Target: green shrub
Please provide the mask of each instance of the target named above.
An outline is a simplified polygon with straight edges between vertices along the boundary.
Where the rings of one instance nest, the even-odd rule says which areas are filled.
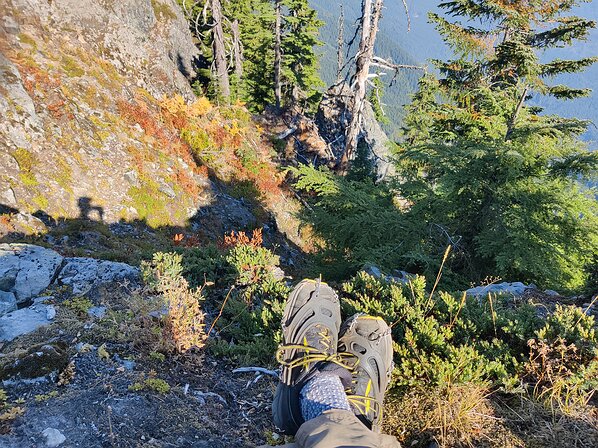
[[[579,307],[557,305],[555,311],[545,320],[539,317],[534,306],[526,303],[515,305],[507,297],[476,298],[440,292],[430,295],[426,290],[424,277],[417,277],[408,284],[395,283],[376,278],[364,272],[360,272],[351,280],[343,284],[341,302],[343,312],[347,316],[357,312],[380,316],[391,325],[394,344],[394,368],[392,387],[399,396],[410,387],[446,390],[454,385],[473,384],[483,388],[510,390],[524,383],[533,395],[551,407],[566,413],[578,412],[586,407],[598,387],[598,341],[594,317],[585,315]]]
[[[183,275],[193,287],[203,286],[206,282],[223,283],[223,279],[230,277],[231,273],[231,269],[223,253],[215,245],[209,245],[204,247],[199,247],[180,249],[179,252],[182,256]]]
[[[359,312],[383,317],[392,327],[396,367],[394,377],[396,386],[443,386],[456,383],[475,383],[483,385],[489,382],[506,385],[515,383],[517,373],[516,366],[527,357],[526,343],[540,324],[533,318],[533,310],[526,306],[510,311],[504,302],[496,301],[491,305],[474,298],[463,297],[459,298],[447,293],[438,293],[431,297],[426,290],[424,277],[417,277],[408,284],[390,283],[360,271],[352,280],[343,285],[343,311],[348,314]],[[511,348],[524,348],[521,352],[514,354]]]

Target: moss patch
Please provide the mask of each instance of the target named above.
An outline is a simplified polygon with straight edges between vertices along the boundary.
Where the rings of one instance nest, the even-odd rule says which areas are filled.
[[[177,17],[174,11],[166,4],[162,3],[158,0],[151,0],[151,4],[155,14],[156,18],[162,19],[173,20]]]
[[[80,77],[85,75],[85,70],[79,66],[73,58],[69,56],[63,56],[61,63],[62,68],[67,76],[72,77]]]
[[[19,176],[22,182],[25,187],[34,187],[38,185],[38,182],[33,171],[38,162],[37,158],[29,151],[23,148],[19,148],[14,151],[11,154],[17,163],[19,167],[20,171]]]

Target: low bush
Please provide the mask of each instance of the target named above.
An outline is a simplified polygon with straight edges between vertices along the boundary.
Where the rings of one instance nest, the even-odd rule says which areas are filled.
[[[591,415],[591,401],[598,386],[598,344],[595,317],[586,315],[579,307],[557,305],[547,319],[541,318],[530,303],[515,305],[511,298],[491,296],[478,298],[439,292],[432,295],[426,291],[425,280],[419,276],[407,284],[389,282],[360,271],[353,279],[343,284],[341,302],[344,314],[365,313],[383,317],[392,327],[395,367],[392,380],[388,413],[396,425],[389,430],[399,435],[408,419],[400,402],[406,400],[417,408],[409,411],[422,413],[423,419],[416,427],[429,432],[452,447],[455,440],[467,443],[484,413],[478,409],[489,407],[485,399],[488,393],[518,394],[539,401],[556,414],[571,416]],[[487,423],[494,417],[488,417],[484,428],[489,429]]]
[[[204,315],[200,305],[203,300],[202,290],[199,288],[191,289],[187,281],[183,276],[182,255],[173,253],[155,253],[151,263],[143,264],[144,277],[147,283],[153,287],[162,296],[167,312],[163,335],[165,339],[171,340],[177,352],[184,353],[191,349],[201,349],[205,344],[206,335],[204,329]]]

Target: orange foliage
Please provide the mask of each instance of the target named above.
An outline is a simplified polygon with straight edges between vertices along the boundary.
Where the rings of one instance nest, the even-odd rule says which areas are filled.
[[[245,232],[241,231],[237,232],[231,231],[230,235],[225,234],[223,243],[223,247],[227,248],[244,245],[249,246],[256,248],[261,247],[263,243],[263,235],[261,227],[260,229],[254,229],[251,238],[248,237]]]
[[[198,195],[200,188],[194,179],[183,169],[177,168],[174,173],[174,177],[178,185],[188,194],[194,197]]]
[[[65,102],[62,100],[60,100],[56,102],[49,105],[48,104],[48,109],[53,118],[58,119],[64,116],[64,110]]]
[[[189,248],[198,247],[201,245],[201,239],[195,235],[187,236],[180,233],[173,236],[173,242],[175,246],[180,246]]]
[[[117,106],[120,114],[126,119],[133,123],[138,123],[142,128],[146,134],[157,140],[162,150],[169,154],[181,157],[189,166],[194,166],[195,163],[189,147],[185,143],[181,141],[175,128],[169,127],[167,123],[161,122],[159,114],[155,111],[149,108],[145,102],[139,99],[135,99],[134,104],[121,99],[117,101]]]

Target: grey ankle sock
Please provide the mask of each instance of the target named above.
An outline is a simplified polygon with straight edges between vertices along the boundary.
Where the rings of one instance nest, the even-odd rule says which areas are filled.
[[[301,412],[303,417],[306,421],[317,417],[327,410],[334,409],[351,410],[343,384],[340,377],[333,372],[320,372],[306,383],[300,393]]]

